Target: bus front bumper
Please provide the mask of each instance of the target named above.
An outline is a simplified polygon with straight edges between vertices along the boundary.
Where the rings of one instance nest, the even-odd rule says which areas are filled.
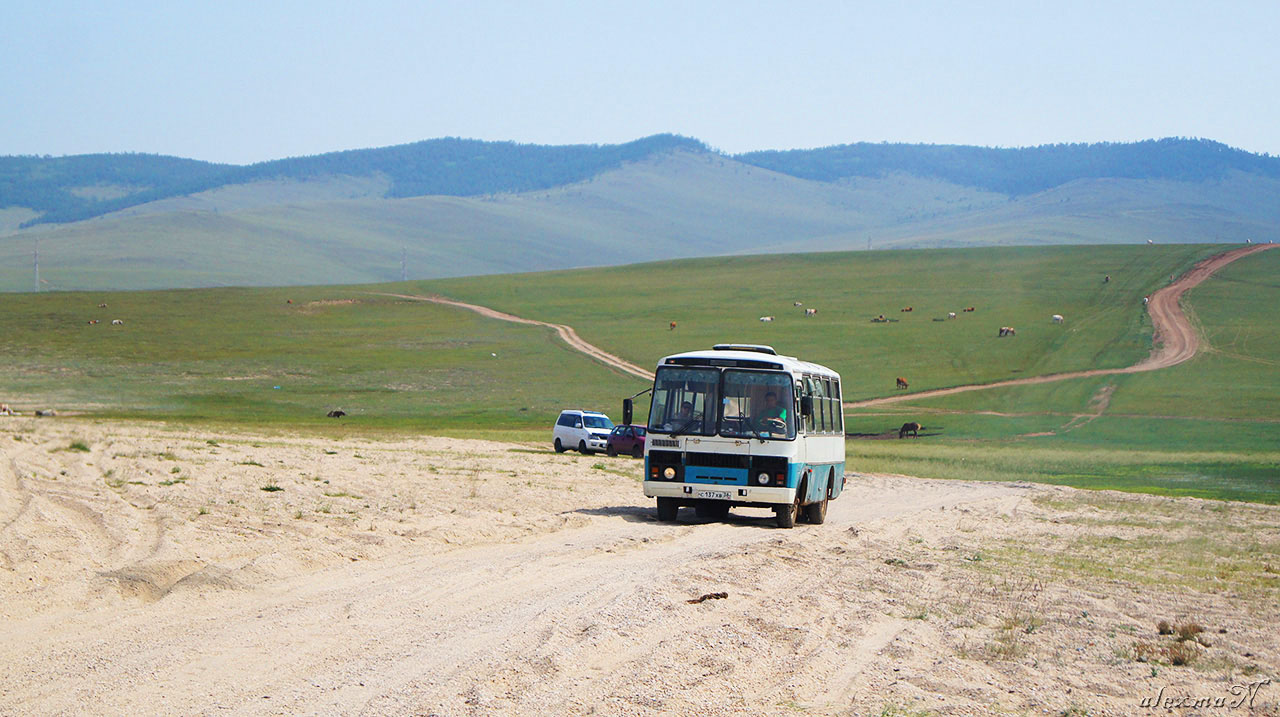
[[[665,481],[645,481],[643,484],[644,496],[649,497],[675,498],[688,501],[701,500],[723,500],[734,504],[789,505],[795,500],[796,489],[784,487],[760,487],[736,485],[722,485]]]

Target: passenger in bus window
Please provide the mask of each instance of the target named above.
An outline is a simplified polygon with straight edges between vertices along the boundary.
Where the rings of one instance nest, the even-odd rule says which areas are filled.
[[[765,394],[764,407],[759,415],[754,419],[758,430],[765,430],[777,432],[786,432],[787,420],[787,409],[779,404],[777,395],[774,391],[770,391]]]

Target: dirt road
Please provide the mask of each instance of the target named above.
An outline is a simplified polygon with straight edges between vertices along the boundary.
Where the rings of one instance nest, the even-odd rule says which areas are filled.
[[[495,310],[484,306],[467,303],[438,296],[428,296],[382,293],[381,295],[417,301],[423,301],[467,309],[491,318],[516,323],[549,327],[555,330],[563,341],[572,348],[604,364],[632,375],[652,381],[654,377],[654,373],[607,352],[585,341],[570,326],[528,319]]]
[[[330,440],[170,429],[155,425],[19,418],[0,423],[0,714],[790,714],[1009,713],[1131,714],[1138,698],[1164,684],[1185,692],[1225,693],[1222,670],[1269,676],[1280,668],[1273,592],[1241,603],[1236,592],[1261,589],[1255,579],[1258,541],[1280,524],[1275,508],[1236,506],[1229,513],[1205,510],[1200,501],[1137,497],[1115,499],[1059,487],[918,480],[899,476],[855,476],[822,525],[778,531],[765,510],[737,510],[727,522],[658,523],[639,486],[637,461],[552,453],[547,448],[450,439]],[[1163,616],[1194,616],[1215,632],[1203,659],[1224,667],[1161,673],[1121,655]],[[1244,560],[1199,593],[1196,580],[1166,573],[1183,559],[1144,552],[1211,535],[1255,546],[1217,552]],[[1024,545],[1048,551],[1028,565],[1043,564],[1065,549],[1089,568],[1079,579],[1045,582],[1046,573],[1017,563]],[[1075,543],[1082,519],[1101,540],[1097,557]],[[1134,565],[1158,566],[1150,576],[1130,577]],[[691,599],[721,591],[728,597],[689,604]],[[1161,540],[1146,534],[1155,521]]]
[[[1201,261],[1171,284],[1152,293],[1148,307],[1154,330],[1152,353],[1144,360],[1134,365],[1122,368],[1085,370],[929,390],[845,403],[845,408],[861,408],[987,389],[1023,385],[1038,384],[1086,377],[1146,372],[1173,366],[1193,358],[1200,346],[1200,336],[1187,318],[1180,305],[1181,298],[1187,291],[1203,282],[1219,269],[1243,257],[1277,246],[1267,244],[1250,246],[1222,253]]]

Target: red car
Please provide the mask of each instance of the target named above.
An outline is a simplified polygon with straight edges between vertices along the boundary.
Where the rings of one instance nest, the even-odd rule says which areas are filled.
[[[644,454],[647,427],[635,425],[617,425],[608,436],[606,452],[610,456],[616,456],[620,454],[629,454],[637,458],[642,458]]]

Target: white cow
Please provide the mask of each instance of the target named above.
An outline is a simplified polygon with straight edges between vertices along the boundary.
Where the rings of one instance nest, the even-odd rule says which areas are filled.
[[[805,310],[804,316],[814,316],[818,313],[816,308],[810,308]]]
[[[774,320],[774,316],[761,316],[758,321],[765,322],[771,322]]]
[[[1051,318],[1054,323],[1064,323],[1064,317],[1058,314],[1054,314]]]
[[[111,321],[111,325],[123,325],[123,321],[119,319],[114,319]]]
[[[953,319],[957,316],[955,312],[950,312],[949,311],[948,316],[949,319]]]
[[[796,307],[802,307],[803,303],[799,301],[796,301],[792,304]]]

